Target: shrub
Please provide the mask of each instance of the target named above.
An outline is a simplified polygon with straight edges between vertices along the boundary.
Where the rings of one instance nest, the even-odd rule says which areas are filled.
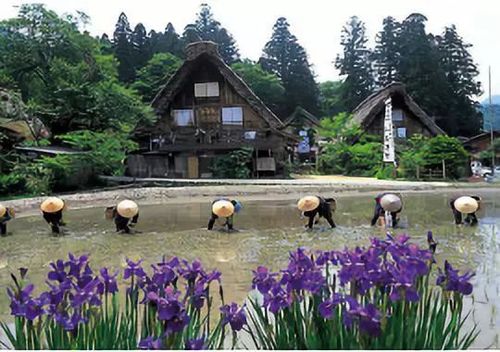
[[[454,179],[461,177],[464,173],[468,155],[462,144],[457,138],[444,135],[440,135],[432,138],[427,138],[420,135],[416,135],[407,141],[406,145],[402,146],[400,154],[400,163],[405,177],[412,178],[416,177],[416,170],[417,166],[421,168],[436,169],[442,170],[442,161],[445,161],[447,177]]]
[[[215,177],[222,178],[233,178],[240,179],[249,178],[251,174],[251,170],[250,166],[252,161],[253,149],[251,148],[242,148],[221,156],[217,156],[214,160],[212,166],[212,171]]]

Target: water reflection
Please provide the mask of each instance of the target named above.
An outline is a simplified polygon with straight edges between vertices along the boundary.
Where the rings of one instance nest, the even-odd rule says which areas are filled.
[[[273,200],[245,202],[243,211],[235,217],[235,226],[241,231],[230,234],[218,231],[208,232],[205,228],[209,216],[210,202],[187,204],[141,206],[141,216],[137,228],[143,233],[135,235],[119,235],[114,232],[114,225],[104,219],[103,209],[70,210],[65,216],[69,231],[65,237],[51,237],[47,226],[40,216],[16,219],[9,224],[9,230],[15,234],[0,239],[0,318],[7,318],[9,310],[4,288],[10,281],[8,273],[22,266],[30,268],[29,278],[37,284],[42,284],[49,262],[54,259],[65,257],[69,251],[79,254],[90,253],[94,266],[105,265],[118,268],[125,257],[141,257],[146,259],[146,263],[156,262],[163,255],[169,256],[176,255],[192,260],[198,258],[209,268],[217,268],[222,271],[226,300],[243,301],[251,281],[251,270],[261,264],[277,269],[286,263],[287,252],[301,246],[322,249],[341,248],[347,245],[365,244],[370,236],[384,236],[384,231],[368,226],[373,210],[373,195],[361,195],[339,198],[337,211],[334,218],[339,227],[331,230],[324,221],[315,231],[306,231],[292,200]],[[438,258],[440,262],[446,257],[461,269],[470,268],[477,272],[474,282],[474,320],[480,325],[482,333],[475,347],[500,347],[498,333],[500,322],[498,311],[500,307],[500,211],[500,191],[480,192],[484,200],[484,205],[479,214],[480,226],[473,228],[455,226],[447,203],[451,193],[425,193],[403,194],[405,205],[402,215],[402,223],[408,227],[397,232],[408,232],[415,240],[425,246],[426,230],[432,229],[438,241]]]

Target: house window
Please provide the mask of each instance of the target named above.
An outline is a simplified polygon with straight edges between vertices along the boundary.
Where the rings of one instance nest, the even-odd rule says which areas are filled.
[[[193,110],[191,109],[180,109],[176,110],[173,110],[173,114],[175,122],[177,126],[190,126],[194,125],[194,117]]]
[[[206,83],[195,83],[194,88],[195,93],[195,97],[218,97],[219,95],[219,83],[217,82],[208,82]]]
[[[223,108],[222,109],[222,124],[225,125],[238,125],[242,126],[243,124],[243,111],[242,107],[225,107]]]
[[[397,128],[397,137],[400,138],[406,138],[407,136],[407,131],[405,127],[400,127],[402,128]]]
[[[392,117],[393,121],[403,121],[404,117],[403,112],[401,109],[396,109],[392,110]]]

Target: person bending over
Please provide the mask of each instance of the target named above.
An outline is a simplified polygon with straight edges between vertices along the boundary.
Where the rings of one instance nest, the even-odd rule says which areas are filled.
[[[230,200],[226,198],[220,198],[222,199],[217,199],[212,202],[212,209],[211,216],[208,223],[207,229],[212,230],[216,220],[219,218],[225,218],[224,226],[227,226],[228,231],[234,231],[233,220],[233,216],[241,210],[242,206],[240,202],[236,200]]]
[[[66,206],[64,201],[62,199],[55,197],[50,197],[43,201],[40,207],[44,218],[46,222],[50,225],[53,234],[60,234],[61,232],[60,226],[66,226],[62,219],[63,211]]]
[[[333,212],[336,207],[336,202],[334,198],[324,198],[320,196],[307,196],[300,199],[297,204],[299,210],[301,211],[303,216],[308,217],[308,224],[306,225],[310,230],[317,221],[314,220],[318,214],[318,219],[322,217],[325,218],[331,227],[331,228],[335,228],[336,226],[332,216]]]
[[[466,224],[467,225],[474,226],[478,224],[478,220],[476,215],[476,211],[480,210],[481,198],[478,196],[461,196],[451,198],[449,203],[453,213],[454,219],[456,225]],[[463,220],[463,215],[466,217]]]
[[[389,227],[396,227],[399,221],[399,214],[402,210],[402,202],[401,198],[397,195],[392,193],[383,193],[376,196],[375,201],[374,215],[371,221],[371,226],[375,225],[380,221],[384,226]]]

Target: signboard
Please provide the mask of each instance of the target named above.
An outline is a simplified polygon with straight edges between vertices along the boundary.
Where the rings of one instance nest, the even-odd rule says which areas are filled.
[[[303,130],[299,132],[299,136],[301,137],[301,140],[298,145],[297,150],[298,148],[298,153],[302,154],[309,153],[310,151],[310,140],[307,131]]]
[[[384,130],[384,138],[383,157],[383,161],[388,162],[395,163],[395,152],[393,128],[392,117],[392,101],[390,97],[385,101],[385,107]]]

